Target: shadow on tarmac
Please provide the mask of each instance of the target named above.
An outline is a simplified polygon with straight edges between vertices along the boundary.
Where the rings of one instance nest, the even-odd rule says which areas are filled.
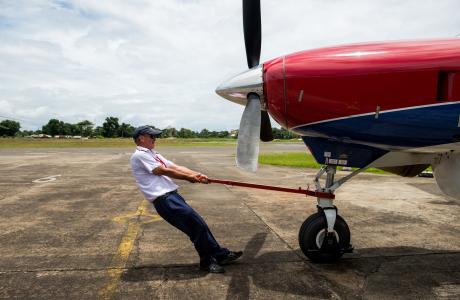
[[[381,296],[414,296],[414,288],[416,294],[428,296],[445,284],[460,284],[460,278],[454,282],[452,273],[459,272],[460,268],[460,252],[434,251],[421,248],[410,247],[372,248],[359,249],[356,257],[348,257],[331,264],[313,264],[306,259],[298,258],[303,256],[300,251],[283,251],[267,252],[257,256],[265,241],[267,233],[258,233],[253,236],[244,249],[244,257],[234,265],[226,266],[227,272],[222,276],[230,276],[226,299],[250,299],[250,287],[251,283],[264,290],[273,291],[287,295],[293,295],[311,297],[330,298],[337,294],[350,297],[361,297],[368,293]],[[177,281],[194,279],[204,277],[209,274],[198,269],[198,264],[178,265],[147,265],[129,268],[122,276],[122,280],[131,282],[165,280]]]

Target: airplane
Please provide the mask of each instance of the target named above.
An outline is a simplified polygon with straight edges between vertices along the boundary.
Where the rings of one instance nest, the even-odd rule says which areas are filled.
[[[283,127],[300,135],[317,162],[323,165],[314,179],[316,191],[323,193],[317,199],[318,212],[308,217],[301,226],[299,233],[299,244],[302,251],[312,262],[332,262],[353,250],[350,240],[350,230],[344,219],[339,215],[333,201],[335,191],[346,182],[367,168],[375,167],[406,177],[416,176],[431,165],[439,188],[450,197],[460,200],[460,38],[445,39],[363,43],[308,50],[286,55],[259,63],[261,47],[261,27],[260,0],[243,0],[243,24],[248,70],[224,82],[216,89],[216,93],[226,99],[245,106],[239,128],[236,163],[240,168],[256,172],[260,140],[265,141],[273,140],[269,115]],[[358,168],[351,173],[339,179],[335,178],[338,166]]]

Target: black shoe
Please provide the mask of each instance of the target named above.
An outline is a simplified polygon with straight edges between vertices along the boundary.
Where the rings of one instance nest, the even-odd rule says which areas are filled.
[[[200,265],[200,269],[204,271],[206,271],[210,273],[224,273],[225,271],[225,269],[216,262],[211,262],[209,265],[205,266]]]
[[[237,252],[230,251],[228,255],[226,257],[219,261],[219,265],[223,265],[228,264],[233,262],[239,258],[243,255],[243,252],[241,251],[235,251]]]

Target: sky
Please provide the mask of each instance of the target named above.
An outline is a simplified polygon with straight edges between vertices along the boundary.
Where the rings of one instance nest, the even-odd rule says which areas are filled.
[[[36,130],[53,118],[72,123],[89,120],[100,127],[107,116],[118,117],[120,121],[136,126],[148,124],[161,128],[172,126],[178,128],[228,130],[237,128],[244,107],[220,98],[215,92],[215,88],[226,79],[247,69],[243,36],[241,1],[237,0],[54,0],[0,0],[0,120],[9,119],[20,121],[23,130]],[[261,62],[297,51],[341,44],[371,41],[456,37],[460,34],[460,0],[261,0],[262,20],[262,45]]]

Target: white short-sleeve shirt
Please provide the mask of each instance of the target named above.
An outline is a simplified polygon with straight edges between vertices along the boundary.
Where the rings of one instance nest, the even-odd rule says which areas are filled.
[[[166,167],[171,166],[172,162],[166,159],[156,151],[139,146],[137,146],[135,151],[132,155],[130,160],[133,175],[141,191],[149,202],[153,202],[156,198],[165,194],[175,190],[179,187],[172,181],[170,177],[163,175],[158,175],[151,173],[154,169],[162,165]]]

